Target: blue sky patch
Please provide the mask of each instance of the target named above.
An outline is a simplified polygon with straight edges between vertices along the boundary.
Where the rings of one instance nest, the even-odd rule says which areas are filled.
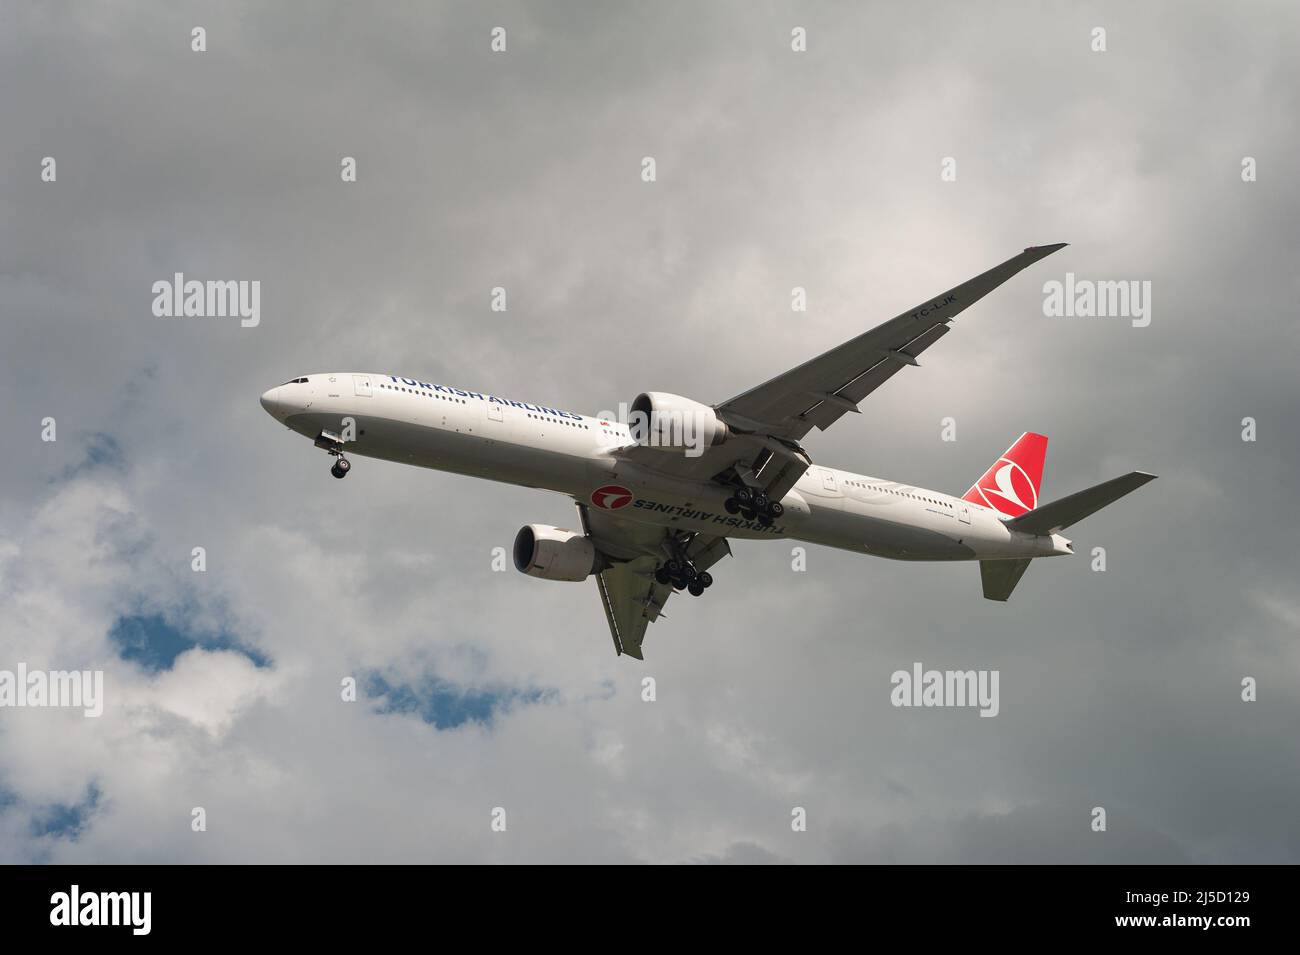
[[[102,432],[94,432],[88,435],[83,459],[79,463],[66,467],[60,476],[65,480],[69,480],[82,474],[102,468],[120,471],[125,471],[125,458],[118,442],[112,435]]]
[[[101,794],[99,788],[93,783],[87,787],[86,797],[78,804],[54,804],[38,809],[33,813],[31,821],[31,831],[34,836],[67,839],[75,842],[83,832],[90,817],[99,804]]]
[[[119,617],[109,632],[109,640],[117,649],[122,659],[137,663],[152,673],[170,669],[180,654],[196,646],[206,650],[233,650],[246,656],[259,668],[269,666],[270,660],[263,654],[242,644],[232,634],[190,632],[172,624],[159,614],[138,614]]]
[[[497,714],[521,705],[533,705],[554,697],[556,691],[537,688],[496,687],[472,687],[460,686],[435,676],[425,678],[414,684],[393,684],[375,671],[362,678],[363,691],[369,699],[377,701],[376,713],[413,713],[439,730],[455,728],[470,722],[491,726]]]

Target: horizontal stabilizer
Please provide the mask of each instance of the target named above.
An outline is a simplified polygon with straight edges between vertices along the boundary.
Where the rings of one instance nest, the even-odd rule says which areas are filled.
[[[983,591],[985,598],[998,601],[1006,601],[1018,583],[1032,560],[1027,558],[1015,560],[984,560],[980,562]]]
[[[1008,527],[1018,531],[1039,535],[1056,533],[1078,522],[1140,487],[1155,479],[1155,475],[1135,471],[1044,505],[1006,522]]]

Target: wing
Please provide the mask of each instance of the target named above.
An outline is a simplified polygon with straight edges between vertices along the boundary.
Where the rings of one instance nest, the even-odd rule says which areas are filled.
[[[675,552],[685,555],[702,572],[730,553],[725,537],[698,534],[686,535],[656,526],[620,519],[606,512],[593,510],[579,503],[578,508],[584,530],[610,564],[596,575],[597,585],[617,653],[643,659],[642,644],[647,626],[662,615],[664,605],[675,590],[671,585],[658,583],[653,576],[659,563]]]
[[[846,413],[858,411],[857,404],[901,369],[918,365],[917,356],[946,333],[955,317],[1023,269],[1066,245],[1062,243],[1030,248],[982,274],[805,363],[717,406],[716,413],[736,432],[732,438],[694,458],[633,445],[613,450],[613,456],[634,462],[641,468],[685,479],[729,481],[731,471],[745,483],[765,490],[772,499],[780,500],[812,462],[797,442],[815,427],[824,430]]]
[[[929,300],[887,322],[799,366],[720,405],[716,411],[730,426],[798,441],[814,427],[825,429],[845,413],[858,411],[857,404],[901,369],[918,365],[917,356],[949,331],[949,323],[960,313],[1031,264],[1064,247],[1065,243],[1029,248],[988,271]]]

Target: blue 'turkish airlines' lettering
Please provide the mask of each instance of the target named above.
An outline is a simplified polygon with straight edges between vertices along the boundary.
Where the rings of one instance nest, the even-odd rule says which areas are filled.
[[[757,521],[750,521],[740,517],[730,516],[706,510],[686,508],[678,505],[666,504],[638,497],[633,503],[633,507],[659,513],[669,513],[683,519],[712,523],[728,527],[740,528],[772,534],[776,536],[784,536],[786,532],[785,526],[772,524],[765,526]]]
[[[419,388],[441,393],[451,394],[465,398],[472,398],[488,403],[495,403],[533,412],[551,415],[574,421],[585,421],[584,417],[570,412],[544,406],[539,406],[515,400],[501,398],[494,395],[479,393],[421,381],[389,375],[390,380],[395,383],[399,382],[411,388]]]

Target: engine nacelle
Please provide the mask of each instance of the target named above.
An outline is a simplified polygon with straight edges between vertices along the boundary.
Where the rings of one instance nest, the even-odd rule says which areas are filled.
[[[530,524],[521,528],[515,538],[513,549],[514,564],[519,571],[541,579],[567,581],[583,581],[597,569],[598,554],[591,540],[581,533],[540,524]]]
[[[709,406],[677,395],[667,393],[647,392],[637,396],[632,403],[628,422],[630,434],[637,444],[669,451],[684,451],[696,457],[709,447],[722,444],[729,435],[728,427]]]

